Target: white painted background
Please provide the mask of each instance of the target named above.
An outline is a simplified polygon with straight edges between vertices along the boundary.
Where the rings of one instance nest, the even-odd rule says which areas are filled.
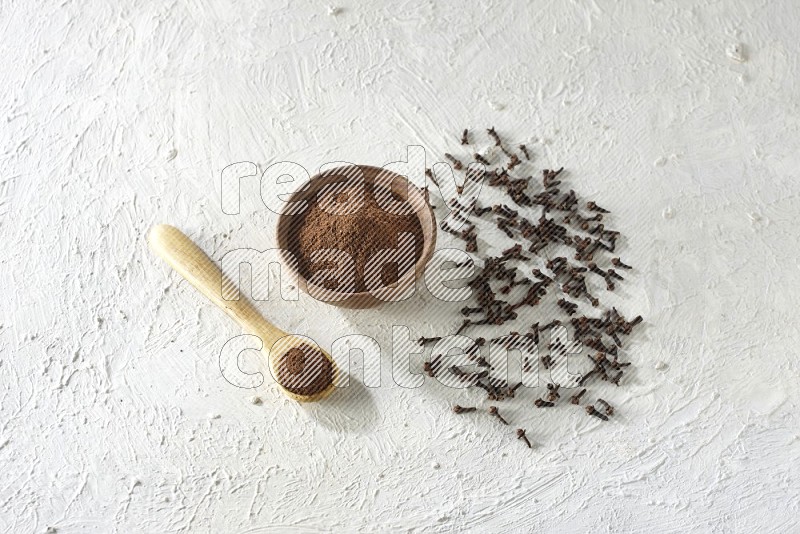
[[[576,1],[454,3],[365,1],[338,4],[258,1],[46,2],[0,2],[1,64],[0,281],[0,531],[21,532],[271,532],[333,530],[617,531],[746,532],[797,531],[800,460],[798,355],[800,119],[800,5],[792,1]],[[449,331],[457,316],[424,314],[433,304],[422,295],[409,304],[380,311],[343,312],[309,300],[259,304],[280,327],[311,336],[325,346],[344,333],[373,334],[385,349],[382,389],[351,388],[326,403],[306,409],[281,398],[268,383],[257,391],[264,404],[252,405],[253,392],[234,388],[220,375],[217,354],[238,329],[148,251],[143,237],[154,222],[175,223],[218,259],[234,247],[270,247],[275,216],[258,206],[258,180],[244,181],[243,214],[229,217],[219,209],[219,172],[232,162],[295,160],[311,170],[332,159],[380,165],[403,157],[406,144],[424,145],[432,158],[453,147],[460,128],[491,126],[507,136],[531,142],[539,168],[566,165],[571,186],[615,211],[615,225],[628,236],[621,255],[639,268],[625,286],[624,311],[647,317],[629,352],[637,368],[622,388],[595,388],[619,406],[614,422],[603,425],[575,411],[534,412],[531,392],[500,408],[535,439],[530,452],[488,417],[456,417],[446,412],[451,401],[475,402],[477,393],[452,393],[432,383],[417,391],[390,386],[389,325],[408,324],[416,334]]]

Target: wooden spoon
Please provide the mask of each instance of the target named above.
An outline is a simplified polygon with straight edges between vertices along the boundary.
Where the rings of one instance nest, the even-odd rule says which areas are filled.
[[[223,275],[220,269],[200,248],[178,229],[169,225],[157,225],[150,230],[148,240],[151,249],[197,289],[238,323],[245,331],[260,338],[273,375],[282,393],[288,397],[301,402],[311,402],[320,400],[328,396],[334,389],[338,373],[338,369],[329,354],[324,351],[320,351],[331,363],[333,370],[331,384],[323,390],[312,395],[299,395],[287,389],[277,381],[278,373],[277,364],[281,356],[291,349],[300,347],[308,343],[302,339],[287,334],[266,320],[245,297],[240,295],[239,300],[225,300],[222,295],[222,288],[231,289],[235,286],[231,280]]]

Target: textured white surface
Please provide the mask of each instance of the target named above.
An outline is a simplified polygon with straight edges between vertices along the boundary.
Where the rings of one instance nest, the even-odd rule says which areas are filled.
[[[126,2],[2,2],[0,14],[2,32],[0,221],[2,298],[0,328],[0,530],[11,532],[93,532],[240,531],[458,528],[537,531],[560,525],[570,531],[776,531],[797,528],[800,445],[797,301],[800,294],[798,234],[800,159],[800,6],[796,2],[706,1],[487,2],[470,7],[430,2],[328,4],[206,1]],[[540,167],[567,166],[572,187],[616,212],[616,226],[628,236],[622,256],[639,268],[626,286],[625,311],[644,314],[648,323],[629,351],[637,369],[625,388],[597,390],[618,405],[620,415],[606,425],[574,412],[534,413],[529,397],[502,410],[525,426],[538,447],[530,452],[487,417],[459,418],[447,413],[449,402],[477,398],[428,383],[418,391],[392,386],[388,354],[384,354],[383,388],[350,388],[334,402],[305,409],[282,398],[267,383],[257,392],[233,388],[220,374],[217,356],[224,342],[240,331],[148,252],[143,238],[152,223],[169,222],[182,228],[217,259],[233,247],[269,248],[275,217],[258,204],[258,180],[245,181],[242,215],[228,217],[219,208],[219,172],[232,162],[295,160],[311,170],[329,159],[381,164],[402,158],[407,144],[423,145],[432,157],[452,148],[461,128],[491,126],[511,137],[530,141]],[[297,303],[261,303],[260,308],[281,327],[312,336],[325,346],[344,333],[372,334],[388,352],[391,324],[408,324],[416,334],[440,332],[420,316],[422,300],[384,312],[335,310],[305,298]]]

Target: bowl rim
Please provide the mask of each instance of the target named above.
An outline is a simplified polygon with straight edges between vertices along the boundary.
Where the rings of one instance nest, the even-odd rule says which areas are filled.
[[[298,281],[301,289],[317,300],[326,304],[346,307],[355,303],[366,303],[365,307],[391,301],[391,299],[381,299],[381,295],[392,295],[416,282],[423,276],[426,266],[434,255],[438,228],[434,211],[423,190],[405,176],[382,167],[358,164],[347,164],[317,173],[301,183],[290,195],[280,212],[276,225],[276,235],[282,263]],[[374,178],[381,174],[391,175],[390,184],[406,185],[408,203],[412,195],[421,200],[414,212],[420,222],[423,232],[423,241],[422,252],[412,268],[401,275],[395,288],[384,288],[350,293],[327,289],[311,283],[300,272],[298,263],[288,241],[288,232],[283,230],[289,218],[300,214],[287,214],[290,205],[300,197],[316,195],[322,187],[344,174],[344,170],[358,167],[370,183],[374,183]],[[313,288],[315,295],[310,294],[309,287]],[[428,226],[428,237],[426,237],[425,226]]]

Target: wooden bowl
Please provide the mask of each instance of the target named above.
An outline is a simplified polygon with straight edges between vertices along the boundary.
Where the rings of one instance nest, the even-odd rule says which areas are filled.
[[[393,194],[409,203],[420,222],[423,235],[422,253],[412,269],[402,274],[394,287],[384,287],[373,291],[346,293],[317,286],[311,286],[299,271],[294,255],[296,248],[292,240],[292,228],[300,214],[289,214],[292,204],[286,204],[277,221],[277,240],[284,266],[293,277],[297,277],[300,289],[319,300],[339,307],[360,309],[374,307],[385,302],[391,302],[396,296],[409,289],[424,273],[424,269],[435,251],[436,235],[437,230],[435,216],[422,191],[403,176],[378,167],[359,165],[368,189],[378,180],[381,185],[387,185]],[[345,166],[336,168],[314,176],[310,181],[290,196],[289,202],[315,199],[320,191],[338,183],[345,183],[351,179],[355,166]]]

